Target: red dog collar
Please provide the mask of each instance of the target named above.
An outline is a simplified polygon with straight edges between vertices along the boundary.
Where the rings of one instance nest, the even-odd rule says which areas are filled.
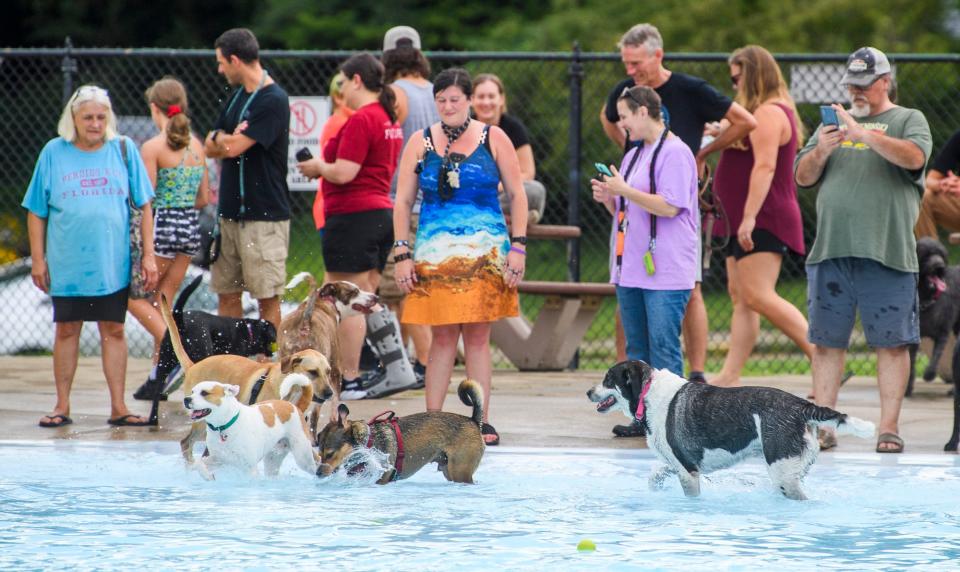
[[[373,445],[373,429],[375,425],[383,423],[389,423],[392,427],[396,437],[397,443],[397,457],[395,465],[394,474],[391,480],[398,480],[403,467],[403,462],[405,454],[402,435],[398,421],[393,411],[384,411],[373,418],[367,423],[371,428],[366,446],[370,449]]]

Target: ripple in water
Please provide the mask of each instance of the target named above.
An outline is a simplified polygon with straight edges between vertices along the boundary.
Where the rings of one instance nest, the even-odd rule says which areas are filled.
[[[877,463],[871,458],[821,460],[805,481],[810,502],[792,502],[775,493],[762,465],[748,463],[708,477],[700,499],[686,499],[674,479],[656,493],[646,489],[652,457],[619,453],[489,450],[475,476],[476,486],[448,483],[431,464],[409,479],[384,486],[373,484],[390,466],[385,455],[360,452],[349,459],[344,469],[323,480],[301,472],[289,458],[277,479],[260,479],[223,470],[212,483],[185,469],[176,443],[46,444],[0,444],[0,569],[128,569],[132,566],[167,569],[319,568],[325,566],[354,570],[404,569],[517,570],[725,568],[754,569],[760,567],[850,569],[955,569],[960,552],[960,468],[955,462]],[[576,544],[585,537],[597,543],[596,552],[577,553]]]

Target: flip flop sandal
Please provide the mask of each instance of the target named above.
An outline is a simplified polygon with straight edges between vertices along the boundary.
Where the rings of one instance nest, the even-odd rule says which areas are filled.
[[[107,423],[112,426],[120,427],[123,426],[133,426],[137,427],[142,426],[147,426],[151,425],[150,420],[142,421],[131,421],[131,418],[137,418],[141,416],[134,414],[128,414],[117,418],[109,419]]]
[[[881,433],[878,438],[876,452],[879,453],[902,453],[904,448],[904,442],[902,438],[893,433]],[[894,446],[892,447],[880,448],[884,444],[889,444]]]
[[[50,428],[60,427],[74,423],[69,416],[61,414],[57,414],[55,415],[50,415],[46,416],[51,421],[41,421],[37,424],[41,427]]]
[[[494,436],[495,438],[489,441],[484,439],[486,446],[494,446],[498,445],[500,441],[500,437],[495,428],[491,425],[487,423],[483,423],[481,431],[482,436]]]

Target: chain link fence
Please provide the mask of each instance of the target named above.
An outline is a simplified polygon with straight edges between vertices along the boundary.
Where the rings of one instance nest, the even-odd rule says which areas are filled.
[[[205,133],[212,125],[230,91],[217,71],[212,50],[164,50],[70,49],[8,49],[0,52],[0,326],[6,334],[0,341],[0,355],[52,349],[51,303],[30,283],[25,211],[19,206],[41,147],[53,136],[65,97],[83,83],[95,83],[108,89],[123,132],[142,142],[153,128],[142,93],[154,81],[168,74],[179,78],[188,88],[192,120],[198,133]],[[609,90],[625,75],[617,54],[572,52],[560,53],[427,53],[435,72],[453,66],[498,74],[506,84],[510,112],[524,122],[530,133],[540,181],[548,188],[548,203],[541,224],[573,224],[583,229],[580,241],[532,241],[529,247],[528,280],[606,282],[610,216],[592,200],[588,183],[595,161],[618,162],[621,151],[605,138],[598,117]],[[960,123],[960,104],[956,99],[960,57],[949,55],[893,55],[899,104],[921,109],[930,121],[937,151]],[[809,136],[818,123],[820,103],[846,100],[837,86],[846,54],[778,56]],[[352,52],[264,52],[263,64],[291,96],[324,96],[333,73]],[[708,371],[719,371],[726,354],[732,308],[727,292],[723,256],[715,248],[703,284],[710,325]],[[288,275],[307,269],[319,275],[323,269],[319,239],[310,216],[314,192],[292,192],[293,214]],[[788,338],[764,321],[756,348],[744,373],[802,373],[809,370],[806,358]],[[580,349],[578,366],[591,369],[606,368],[614,359],[614,299],[606,300]],[[668,68],[701,77],[732,96],[725,54],[669,54]],[[777,291],[806,313],[806,284],[802,258],[790,254],[785,260]],[[127,321],[131,355],[148,355],[153,343],[132,317]],[[870,373],[873,365],[859,329],[853,338],[852,367],[858,373]],[[811,245],[815,226],[815,195],[800,193],[807,246]],[[521,305],[527,317],[535,317],[544,300],[524,294]],[[83,337],[82,352],[95,354],[100,348],[93,328]],[[496,367],[513,367],[499,353]]]

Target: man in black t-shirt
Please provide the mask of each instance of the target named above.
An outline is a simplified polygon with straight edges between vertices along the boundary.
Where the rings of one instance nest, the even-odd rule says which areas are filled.
[[[925,190],[915,231],[916,237],[938,237],[938,226],[953,232],[960,232],[960,159],[960,130],[954,133],[929,167],[925,181]]]
[[[671,131],[689,146],[696,157],[698,172],[703,175],[706,158],[711,154],[746,136],[756,125],[756,121],[747,110],[719,92],[700,78],[670,71],[663,67],[663,43],[659,31],[652,24],[637,24],[625,33],[618,44],[625,69],[629,77],[618,83],[610,93],[599,117],[604,131],[613,142],[626,150],[628,143],[625,132],[617,125],[618,119],[616,102],[625,89],[638,85],[650,86],[660,95],[664,117]],[[700,284],[701,277],[698,271],[698,279],[689,301],[683,323],[684,344],[689,365],[688,379],[703,382],[708,338],[707,315]],[[731,124],[722,134],[706,146],[700,148],[705,124],[725,119]],[[636,423],[630,426],[615,426],[614,433],[618,436],[642,436],[642,428]],[[618,355],[623,352],[623,334],[618,310],[617,317],[617,339]]]
[[[230,29],[215,41],[218,70],[237,90],[231,95],[205,142],[207,157],[222,159],[219,201],[220,256],[211,268],[211,289],[219,295],[219,315],[241,318],[243,314],[241,300],[243,290],[258,300],[260,317],[270,321],[280,330],[280,300],[286,280],[286,262],[289,239],[290,207],[286,180],[290,116],[288,96],[259,64],[257,39],[248,29]]]

